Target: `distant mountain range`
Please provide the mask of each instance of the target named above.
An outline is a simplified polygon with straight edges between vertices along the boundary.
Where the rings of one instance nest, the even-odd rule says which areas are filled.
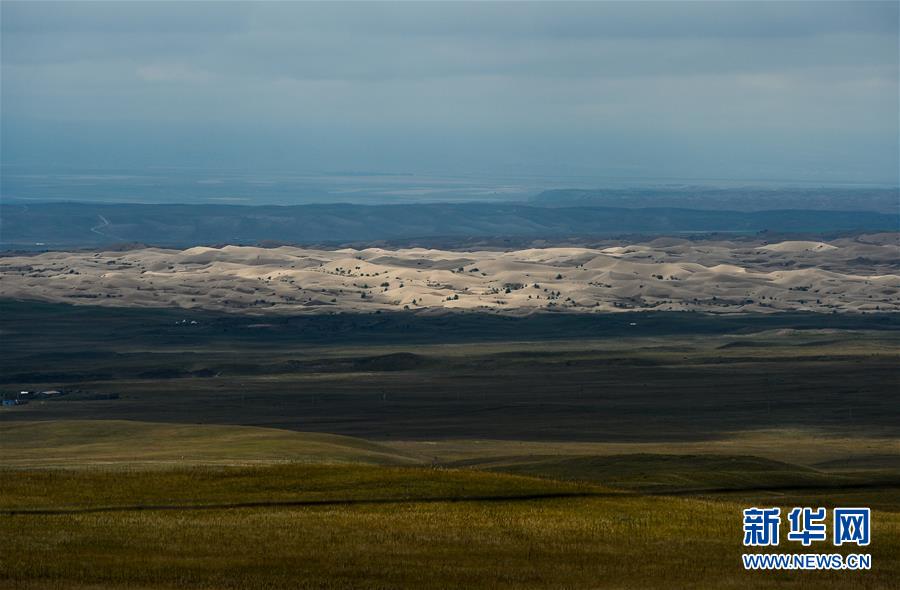
[[[870,211],[895,215],[900,214],[900,188],[831,188],[786,187],[774,188],[750,187],[740,188],[686,187],[680,188],[560,189],[544,191],[532,198],[531,202],[538,206],[569,207],[577,206],[642,208],[653,207],[674,207],[705,210],[750,211],[790,210],[845,211]]]
[[[453,204],[363,205],[240,206],[212,205],[44,203],[40,204],[0,204],[0,246],[7,249],[87,247],[133,242],[156,245],[183,246],[202,244],[249,244],[267,241],[301,244],[320,244],[439,237],[514,237],[559,238],[570,236],[613,236],[634,233],[679,235],[716,232],[734,233],[779,232],[896,231],[900,226],[897,212],[788,210],[762,211],[709,210],[659,207],[635,208],[590,206],[547,207],[534,204],[499,204],[477,203]]]

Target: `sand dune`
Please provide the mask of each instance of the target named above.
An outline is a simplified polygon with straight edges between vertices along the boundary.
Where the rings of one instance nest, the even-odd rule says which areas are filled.
[[[390,250],[380,248],[320,250],[293,247],[263,248],[242,246],[196,247],[181,251],[152,248],[120,252],[57,252],[0,258],[0,297],[115,306],[162,306],[267,313],[450,309],[526,313],[543,310],[594,311],[661,310],[694,310],[724,313],[785,311],[844,312],[900,311],[900,258],[895,233],[827,242],[793,241],[774,243],[697,241],[667,239],[597,248],[539,248],[511,251],[445,251],[419,248]]]

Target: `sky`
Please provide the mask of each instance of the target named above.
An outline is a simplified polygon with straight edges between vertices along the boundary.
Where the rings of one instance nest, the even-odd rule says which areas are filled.
[[[2,2],[2,164],[76,170],[174,167],[246,170],[399,172],[403,173],[774,180],[898,183],[900,108],[898,68],[898,2],[535,2],[531,3],[69,2]]]

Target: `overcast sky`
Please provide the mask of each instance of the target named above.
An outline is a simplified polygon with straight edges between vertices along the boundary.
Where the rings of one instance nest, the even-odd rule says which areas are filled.
[[[455,174],[509,174],[808,180],[896,183],[898,179],[898,2],[597,3],[171,3],[3,2],[2,7],[2,163],[92,168],[173,166],[311,171],[360,170]]]

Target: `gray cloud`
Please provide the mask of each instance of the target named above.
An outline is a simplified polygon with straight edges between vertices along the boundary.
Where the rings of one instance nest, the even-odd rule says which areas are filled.
[[[2,45],[4,163],[97,161],[106,164],[272,165],[293,167],[422,169],[448,172],[473,169],[549,173],[772,177],[889,182],[897,180],[898,78],[898,6],[896,2],[402,3],[176,3],[2,2]]]

